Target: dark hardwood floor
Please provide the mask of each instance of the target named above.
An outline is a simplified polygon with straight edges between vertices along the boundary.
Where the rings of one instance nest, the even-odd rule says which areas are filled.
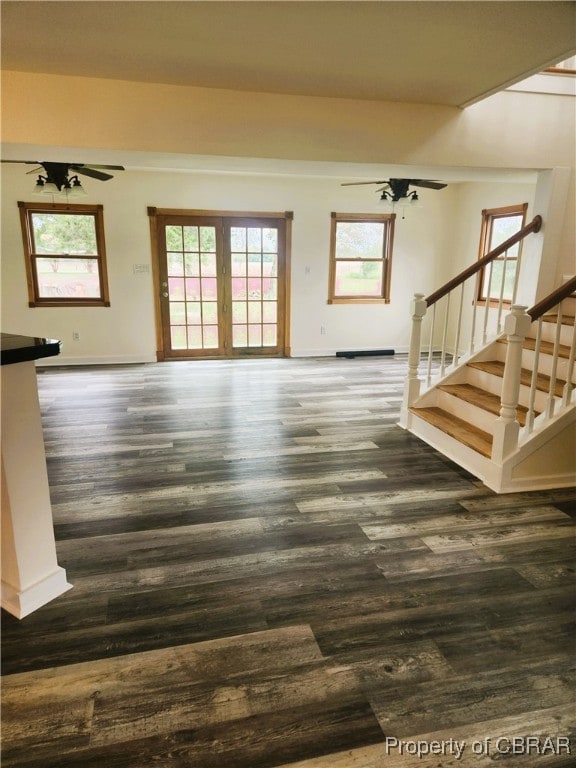
[[[383,358],[174,362],[152,365],[40,370],[38,377],[59,560],[75,588],[21,621],[3,613],[3,768],[433,768],[494,766],[502,759],[507,768],[576,765],[574,693],[574,489],[499,496],[397,425],[407,359]]]

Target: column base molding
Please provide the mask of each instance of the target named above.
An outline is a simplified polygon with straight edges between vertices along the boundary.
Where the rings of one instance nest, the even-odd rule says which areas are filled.
[[[16,618],[21,619],[72,588],[71,584],[66,581],[66,571],[60,567],[55,571],[26,589],[20,591],[6,582],[2,581],[1,586],[1,607]]]

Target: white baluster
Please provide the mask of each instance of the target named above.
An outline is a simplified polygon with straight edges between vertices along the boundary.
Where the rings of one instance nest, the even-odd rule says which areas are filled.
[[[497,334],[500,334],[502,331],[502,315],[504,296],[504,292],[506,275],[508,260],[508,252],[506,249],[504,256],[502,268],[503,268],[500,284],[500,288],[498,306],[497,320],[496,329]]]
[[[491,301],[491,294],[493,270],[494,261],[490,262],[488,269],[489,271],[489,277],[486,290],[486,298],[484,310],[483,332],[482,339],[482,345],[486,344],[488,336],[488,330],[487,332],[488,325],[489,313]]]
[[[558,311],[555,336],[552,362],[552,366],[546,411],[548,420],[554,416],[555,406],[555,395],[558,363],[562,324],[562,306],[561,303],[558,307]]]
[[[522,250],[523,249],[519,248],[518,255],[516,261],[515,275],[514,282],[513,290],[511,302],[513,306],[516,302],[517,292],[518,288],[520,272],[521,268],[521,260]]]
[[[441,352],[440,373],[441,376],[444,376],[445,370],[445,365],[447,342],[448,324],[449,320],[450,306],[451,292],[447,294],[446,301],[446,306],[444,322],[444,327],[443,331]]]
[[[538,321],[532,370],[528,410],[526,417],[526,428],[527,434],[530,434],[533,430],[535,414],[535,402],[539,365],[539,360],[541,343],[542,327],[542,321],[541,317]]]
[[[532,322],[524,306],[514,305],[504,321],[504,331],[507,336],[507,344],[506,357],[502,389],[500,414],[494,425],[492,459],[499,463],[515,449],[518,443],[519,425],[517,418],[517,409],[519,397],[523,344]]]
[[[433,346],[435,330],[436,318],[436,310],[437,304],[435,303],[432,308],[432,320],[430,332],[429,345],[428,351],[427,372],[427,386],[430,386],[432,376]]]
[[[480,288],[480,272],[476,273],[475,286],[475,292],[473,297],[472,318],[469,352],[471,356],[475,349],[475,344],[476,324],[478,308],[478,299]]]
[[[574,329],[568,362],[566,382],[563,393],[563,405],[566,406],[571,402],[571,395],[574,388],[573,380],[576,348],[576,323]]]
[[[462,321],[463,304],[464,296],[464,289],[465,283],[462,283],[461,286],[458,316],[457,329],[455,342],[454,347],[454,355],[452,365],[454,368],[457,366],[459,358],[459,352],[460,336]]]

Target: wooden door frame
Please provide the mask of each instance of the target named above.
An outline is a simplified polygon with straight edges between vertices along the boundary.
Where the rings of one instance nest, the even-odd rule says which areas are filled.
[[[283,300],[284,304],[284,335],[283,356],[291,357],[290,334],[291,296],[291,253],[293,212],[232,211],[214,210],[160,208],[148,206],[147,210],[150,227],[152,264],[156,342],[156,359],[160,362],[170,358],[166,358],[163,333],[161,302],[161,284],[159,264],[158,218],[162,216],[221,218],[280,219],[285,221],[285,276]]]

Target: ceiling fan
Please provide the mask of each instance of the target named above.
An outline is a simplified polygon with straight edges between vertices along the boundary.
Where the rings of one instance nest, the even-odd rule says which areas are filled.
[[[418,201],[418,196],[416,190],[409,191],[410,186],[422,187],[437,190],[445,188],[448,185],[437,181],[417,179],[393,179],[381,181],[359,182],[350,182],[340,184],[344,186],[373,184],[384,185],[376,191],[382,191],[381,200],[389,200],[393,202],[397,202],[402,199],[407,198],[413,201]]]
[[[104,181],[114,178],[111,174],[104,172],[100,169],[123,171],[125,167],[116,165],[90,165],[78,163],[35,161],[1,160],[2,163],[17,163],[33,165],[37,167],[27,173],[37,173],[43,169],[44,174],[40,173],[36,185],[36,191],[42,193],[50,193],[66,191],[75,191],[80,194],[84,192],[77,174]]]

